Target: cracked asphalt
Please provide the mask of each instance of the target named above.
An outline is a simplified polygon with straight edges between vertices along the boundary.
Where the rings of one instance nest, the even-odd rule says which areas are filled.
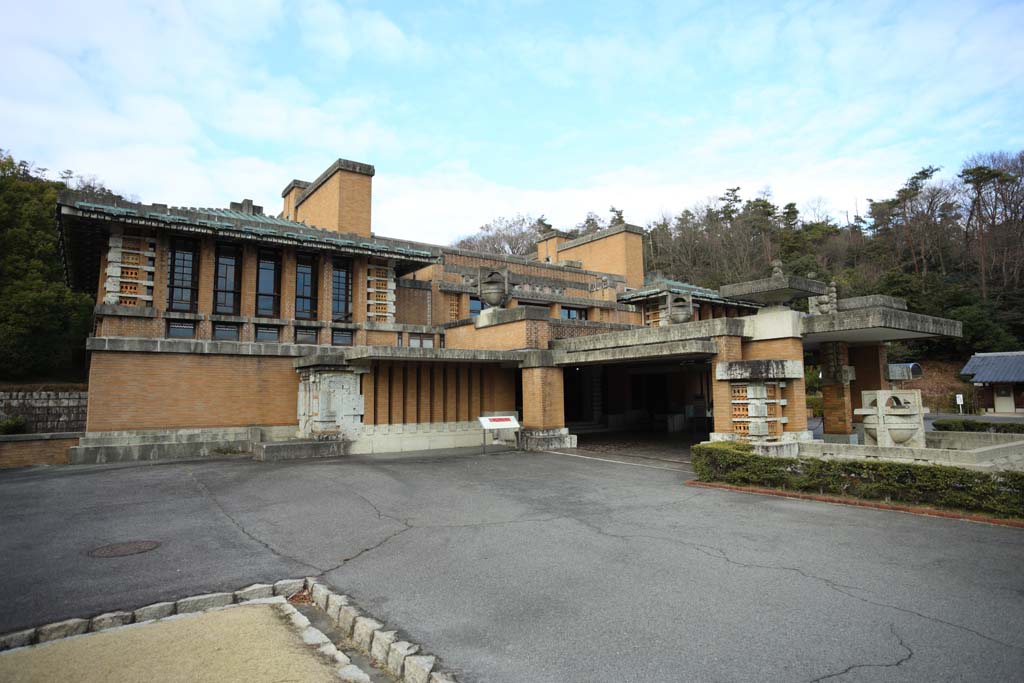
[[[463,452],[262,464],[245,460],[31,469],[0,472],[0,631],[287,577],[319,575],[372,614],[439,656],[466,682],[725,681],[1019,680],[1024,663],[1024,530],[942,519],[682,486],[690,474],[684,462],[662,463],[603,453],[596,459],[551,453],[478,455]],[[150,539],[162,544],[152,552],[120,558],[92,559],[86,552],[103,544]]]

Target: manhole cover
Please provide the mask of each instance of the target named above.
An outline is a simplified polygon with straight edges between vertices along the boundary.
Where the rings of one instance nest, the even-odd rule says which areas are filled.
[[[153,541],[136,540],[132,541],[107,545],[99,547],[88,552],[88,556],[99,558],[109,558],[126,556],[148,552],[153,550],[159,547],[160,543]]]

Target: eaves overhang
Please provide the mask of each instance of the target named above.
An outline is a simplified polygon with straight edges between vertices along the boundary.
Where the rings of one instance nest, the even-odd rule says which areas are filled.
[[[850,344],[863,344],[931,337],[962,337],[962,325],[960,321],[919,314],[888,307],[873,307],[825,314],[804,316],[801,321],[801,330],[805,346],[812,347],[825,342],[844,342]]]
[[[421,266],[440,262],[440,253],[403,245],[396,241],[316,230],[302,224],[266,217],[247,219],[244,215],[226,210],[218,210],[216,214],[198,211],[178,210],[163,212],[144,205],[134,206],[105,205],[82,201],[58,204],[60,218],[79,218],[195,235],[282,245],[354,255],[361,255],[384,258]]]

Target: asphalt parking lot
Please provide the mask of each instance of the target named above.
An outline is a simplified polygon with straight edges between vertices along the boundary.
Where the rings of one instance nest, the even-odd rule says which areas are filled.
[[[734,680],[783,681],[842,680],[1017,680],[1024,664],[1024,530],[825,504],[685,487],[687,463],[631,459],[626,454],[577,452],[572,454],[412,455],[264,464],[241,460],[150,465],[38,468],[0,473],[0,631],[269,580],[318,574],[372,613],[439,656],[464,681],[508,682]],[[160,542],[152,552],[116,558],[91,558],[91,549],[130,539]]]

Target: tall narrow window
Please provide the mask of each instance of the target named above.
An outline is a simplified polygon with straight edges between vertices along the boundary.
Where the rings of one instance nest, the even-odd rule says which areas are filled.
[[[198,276],[198,246],[196,241],[182,238],[173,238],[170,243],[168,289],[168,309],[175,311],[195,312],[197,308]]]
[[[298,254],[296,260],[295,313],[295,318],[307,320],[315,319],[317,315],[317,276],[316,257],[309,254]]]
[[[256,315],[262,317],[278,317],[280,312],[280,278],[281,264],[279,252],[267,250],[260,250],[259,255],[257,276]]]
[[[351,320],[352,308],[352,263],[350,259],[336,258],[333,262],[332,287],[332,320],[336,322],[342,322]]]
[[[241,248],[236,245],[218,244],[216,254],[216,271],[214,287],[214,312],[218,314],[238,315],[240,311],[242,256]]]

